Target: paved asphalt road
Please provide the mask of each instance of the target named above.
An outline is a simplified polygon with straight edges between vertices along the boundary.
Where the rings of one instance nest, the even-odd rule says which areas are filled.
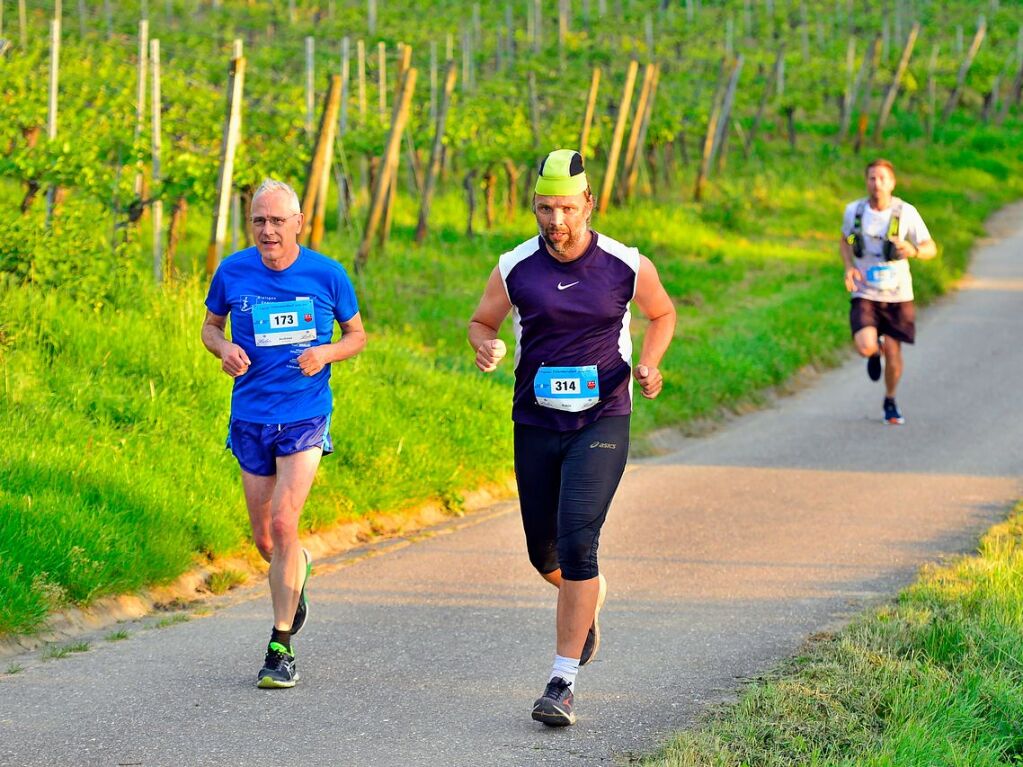
[[[907,350],[907,374],[899,397],[909,423],[900,429],[880,423],[882,389],[868,381],[858,360],[824,375],[810,388],[762,412],[735,420],[709,437],[684,441],[672,455],[632,466],[623,483],[602,539],[602,566],[610,582],[601,654],[578,679],[579,725],[558,732],[530,721],[530,704],[543,687],[552,657],[555,594],[528,567],[514,503],[495,507],[449,533],[434,535],[355,561],[343,556],[321,568],[311,583],[312,614],[296,644],[303,680],[291,691],[259,691],[253,684],[270,618],[264,587],[252,589],[212,615],[115,642],[97,641],[91,651],[44,663],[26,657],[24,672],[0,677],[0,765],[413,765],[598,765],[619,763],[654,748],[670,731],[688,725],[709,703],[729,698],[741,683],[793,652],[810,633],[835,626],[874,596],[890,594],[911,580],[919,564],[964,550],[1020,496],[1023,461],[1023,230],[980,251],[970,280],[957,295],[924,312],[918,347]],[[1023,206],[1010,213],[1023,225]]]

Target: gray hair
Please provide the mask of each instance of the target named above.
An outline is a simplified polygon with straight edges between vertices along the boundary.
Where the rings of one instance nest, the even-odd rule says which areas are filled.
[[[268,178],[264,179],[253,195],[251,200],[251,204],[255,204],[256,200],[265,194],[281,192],[287,195],[290,205],[296,213],[301,212],[301,205],[296,192],[291,186],[284,182]]]

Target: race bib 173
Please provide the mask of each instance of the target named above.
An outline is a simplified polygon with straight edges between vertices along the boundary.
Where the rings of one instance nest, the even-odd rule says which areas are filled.
[[[275,346],[292,344],[315,340],[316,334],[313,300],[307,298],[289,302],[278,302],[257,304],[252,307],[253,327],[256,346]]]

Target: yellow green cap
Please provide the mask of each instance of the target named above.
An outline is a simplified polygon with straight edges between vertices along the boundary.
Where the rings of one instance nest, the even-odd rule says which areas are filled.
[[[572,196],[584,192],[588,185],[581,155],[576,151],[568,149],[559,149],[548,154],[541,163],[535,189],[535,194],[550,196]]]

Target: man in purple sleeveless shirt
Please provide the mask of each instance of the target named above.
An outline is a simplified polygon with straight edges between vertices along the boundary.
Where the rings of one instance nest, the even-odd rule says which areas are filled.
[[[501,256],[469,325],[468,336],[481,372],[493,372],[507,352],[497,333],[509,313],[513,314],[515,385],[513,405],[515,467],[529,560],[541,575],[558,589],[556,654],[545,692],[534,704],[531,718],[551,727],[574,724],[574,687],[578,669],[594,657],[600,643],[598,616],[608,587],[596,564],[600,531],[626,464],[634,380],[645,398],[656,398],[663,385],[658,367],[674,333],[676,312],[651,262],[636,250],[589,229],[594,202],[579,152],[556,149],[540,165],[533,206],[540,234]],[[650,320],[636,367],[632,368],[631,302]]]

